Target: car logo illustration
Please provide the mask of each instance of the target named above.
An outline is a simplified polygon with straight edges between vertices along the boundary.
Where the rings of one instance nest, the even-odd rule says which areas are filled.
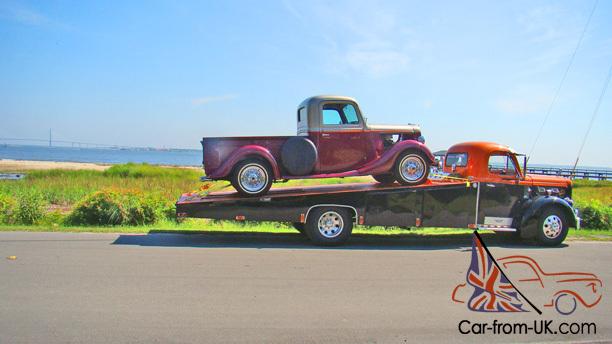
[[[466,277],[466,282],[456,285],[451,294],[452,301],[459,303],[466,303],[469,310],[480,312],[524,312],[530,310],[529,306],[541,314],[537,304],[546,307],[554,307],[562,316],[571,314],[580,306],[588,309],[595,306],[601,301],[603,283],[595,274],[583,272],[559,272],[553,273],[545,272],[533,258],[522,255],[514,255],[496,259],[492,256],[476,232],[473,237],[471,261]],[[468,298],[471,287],[473,291]]]

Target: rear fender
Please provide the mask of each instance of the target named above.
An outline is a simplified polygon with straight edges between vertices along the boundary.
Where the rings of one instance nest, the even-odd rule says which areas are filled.
[[[568,202],[561,198],[554,196],[539,196],[525,203],[522,216],[520,221],[521,237],[525,238],[534,237],[537,233],[537,226],[529,226],[529,223],[533,220],[537,221],[543,212],[549,207],[557,207],[563,212],[568,222],[569,227],[576,227],[577,221],[572,207]]]
[[[370,174],[377,174],[388,173],[392,168],[397,158],[403,151],[410,150],[416,150],[422,152],[429,161],[430,163],[434,163],[435,159],[430,150],[422,143],[415,140],[404,140],[406,141],[401,141],[392,146],[390,149],[383,153],[381,157],[366,165],[359,169],[358,170],[359,174],[363,175]]]
[[[241,147],[233,152],[219,167],[207,175],[209,177],[213,179],[223,179],[229,177],[235,165],[246,158],[253,157],[260,158],[268,162],[272,169],[274,175],[274,179],[280,179],[281,176],[279,167],[277,161],[268,149],[262,146],[256,145],[247,145]]]

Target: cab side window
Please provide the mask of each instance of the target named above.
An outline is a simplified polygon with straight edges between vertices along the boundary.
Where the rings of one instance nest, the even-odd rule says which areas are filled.
[[[489,157],[488,166],[489,173],[510,176],[517,176],[518,174],[516,167],[512,158],[507,155],[503,154],[494,154]]]
[[[322,111],[322,125],[356,125],[360,123],[356,108],[351,104],[342,103],[336,104],[324,104]]]
[[[323,125],[338,125],[343,124],[343,122],[340,113],[337,109],[326,109],[324,108],[322,113],[322,117]]]
[[[342,111],[346,120],[347,124],[359,124],[359,121],[356,110],[353,105],[349,104],[347,104],[343,107]]]

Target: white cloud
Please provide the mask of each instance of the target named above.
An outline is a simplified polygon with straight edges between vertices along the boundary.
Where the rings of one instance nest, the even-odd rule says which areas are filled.
[[[36,26],[42,26],[63,29],[71,29],[70,26],[55,20],[40,12],[26,6],[20,3],[9,1],[4,2],[0,2],[0,18],[5,18],[25,25]]]
[[[590,4],[585,3],[585,10],[581,13],[573,13],[559,6],[542,6],[531,8],[517,18],[521,30],[520,34],[527,47],[536,52],[526,59],[521,74],[527,77],[555,70],[569,62],[570,56],[574,50],[589,14]]]
[[[215,102],[229,101],[237,98],[237,95],[233,94],[226,94],[228,95],[212,96],[207,96],[195,98],[191,100],[192,104],[195,106],[199,106]]]
[[[516,115],[525,115],[544,114],[553,99],[551,94],[542,90],[540,87],[534,86],[521,86],[516,88],[511,92],[500,98],[495,101],[495,108],[499,111],[507,114]]]
[[[410,56],[418,44],[411,29],[401,24],[393,10],[385,7],[379,3],[367,1],[358,1],[326,3],[318,2],[307,2],[308,6],[304,6],[302,2],[293,2],[287,0],[283,2],[285,10],[304,25],[314,29],[316,33],[321,39],[314,48],[320,51],[329,70],[336,72],[355,72],[364,74],[374,78],[382,77],[407,70],[410,65]]]

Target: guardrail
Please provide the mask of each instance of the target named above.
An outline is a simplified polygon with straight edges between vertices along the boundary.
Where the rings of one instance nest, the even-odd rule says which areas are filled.
[[[532,174],[549,175],[560,176],[575,179],[609,180],[612,180],[612,171],[608,170],[594,169],[579,169],[573,170],[570,168],[563,168],[541,167],[527,167],[527,172]]]

